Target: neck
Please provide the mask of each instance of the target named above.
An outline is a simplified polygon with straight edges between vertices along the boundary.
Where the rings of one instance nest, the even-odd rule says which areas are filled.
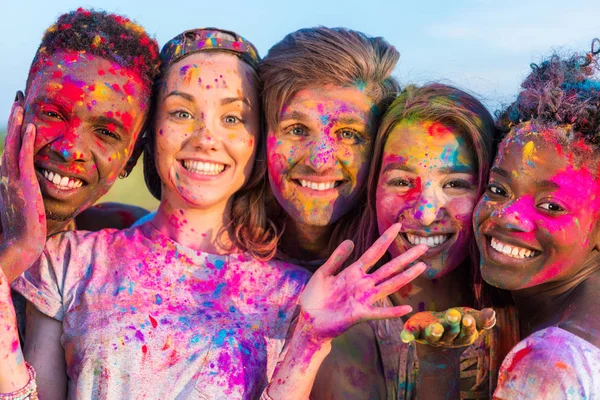
[[[552,326],[571,327],[583,327],[584,330],[600,332],[600,319],[597,315],[597,311],[600,306],[600,300],[597,295],[597,288],[600,283],[600,256],[597,254],[586,262],[582,268],[573,276],[559,281],[547,283],[520,290],[510,291],[519,313],[521,336],[525,337],[539,330]]]
[[[66,230],[67,226],[74,220],[62,221],[58,221],[47,219],[47,236]]]
[[[220,207],[214,207],[207,209],[192,208],[186,205],[174,204],[164,195],[156,214],[152,221],[153,226],[160,232],[183,246],[199,251],[215,254],[226,254],[235,252],[229,233],[225,227],[229,225],[230,209],[230,202]]]
[[[439,279],[428,279],[420,276],[390,296],[393,303],[399,305],[410,305],[413,309],[412,313],[405,318],[408,318],[415,313],[423,311],[445,311],[450,308],[461,306],[474,307],[474,301],[470,284],[470,279],[465,279],[468,275],[467,264],[463,263],[453,271]]]
[[[326,259],[330,255],[328,249],[330,235],[333,228],[331,225],[323,226],[318,226],[302,224],[288,218],[288,221],[280,242],[280,248],[283,253],[289,257],[303,261],[308,261]]]

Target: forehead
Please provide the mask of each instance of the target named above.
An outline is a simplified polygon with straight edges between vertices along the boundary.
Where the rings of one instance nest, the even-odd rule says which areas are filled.
[[[510,133],[503,141],[493,166],[500,168],[509,173],[511,180],[517,184],[528,185],[536,182],[547,181],[555,183],[560,187],[567,189],[573,193],[581,194],[590,190],[597,191],[599,181],[595,172],[589,166],[597,163],[585,163],[580,158],[587,154],[591,155],[591,148],[580,140],[569,142],[559,139],[559,133],[551,129],[537,132],[531,129],[521,129]],[[575,154],[575,150],[581,150],[580,154]]]
[[[114,86],[117,83],[121,88],[127,84],[136,87],[131,89],[141,89],[143,85],[139,75],[135,72],[119,65],[104,58],[88,54],[76,52],[58,52],[40,61],[40,65],[35,70],[35,75],[31,81],[31,87],[39,89],[48,89],[47,84],[53,81],[60,84],[63,81],[79,82],[81,85],[86,84],[103,83]]]
[[[226,89],[231,87],[235,90],[245,86],[254,86],[256,80],[252,68],[235,55],[225,52],[207,52],[194,53],[182,59],[170,66],[164,79],[168,87],[178,86],[179,87],[197,87],[205,89]]]
[[[28,89],[27,98],[27,104],[54,103],[59,104],[74,111],[81,118],[88,116],[92,117],[102,114],[114,112],[123,113],[129,116],[141,115],[147,108],[147,102],[149,98],[149,91],[143,84],[137,73],[101,57],[73,52],[56,53],[42,61],[43,65],[37,69]]]
[[[413,165],[448,165],[471,165],[473,161],[473,156],[462,135],[453,127],[442,123],[429,121],[417,121],[403,120],[392,129],[384,146],[384,156],[398,156],[403,162]]]
[[[297,111],[301,110],[313,112],[321,115],[334,114],[361,114],[365,119],[371,116],[374,106],[373,100],[368,96],[361,86],[346,87],[330,85],[320,87],[306,88],[298,91],[284,106],[282,110],[282,117],[293,111]]]

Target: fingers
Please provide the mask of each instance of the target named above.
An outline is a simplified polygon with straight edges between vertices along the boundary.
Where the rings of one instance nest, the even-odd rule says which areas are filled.
[[[19,106],[13,107],[13,112],[11,115],[7,129],[3,159],[3,169],[6,171],[15,171],[18,175],[17,167],[18,160],[21,144],[21,127],[23,120],[23,108]]]
[[[491,329],[495,325],[496,321],[496,314],[494,310],[490,308],[486,308],[478,312],[474,312],[472,315],[476,322],[476,330],[482,330]]]
[[[346,240],[339,245],[334,251],[327,261],[315,272],[320,273],[326,276],[333,275],[337,272],[342,265],[348,258],[351,255],[354,248],[354,243],[350,240]]]
[[[407,305],[400,305],[402,306],[388,307],[371,307],[371,309],[360,318],[363,320],[374,320],[396,318],[400,317],[412,312],[412,307]]]
[[[411,248],[402,254],[396,257],[371,274],[372,279],[377,283],[378,283],[397,273],[397,272],[416,260],[427,251],[428,247],[427,245],[419,245]]]
[[[461,312],[455,309],[450,309],[445,313],[443,325],[444,332],[440,340],[446,343],[450,343],[460,334],[461,328],[461,324],[462,316]]]
[[[427,267],[424,263],[420,262],[414,266],[399,274],[378,284],[376,287],[377,290],[374,295],[373,301],[376,301],[397,291],[408,283],[413,280],[425,271]],[[400,269],[403,265],[396,268]]]
[[[475,318],[471,315],[467,314],[463,315],[461,323],[461,329],[460,333],[455,341],[455,345],[469,345],[476,341],[479,336],[477,329]]]
[[[27,125],[27,126],[22,142],[19,157],[19,166],[20,178],[30,180],[36,180],[34,165],[34,153],[35,131],[35,126],[31,123]]]
[[[388,228],[381,236],[360,258],[355,264],[360,266],[365,272],[369,270],[386,252],[389,246],[396,238],[401,228],[401,224],[397,223]]]
[[[430,344],[436,344],[442,337],[445,332],[445,330],[442,324],[436,322],[428,325],[422,333],[421,338],[426,341]]]

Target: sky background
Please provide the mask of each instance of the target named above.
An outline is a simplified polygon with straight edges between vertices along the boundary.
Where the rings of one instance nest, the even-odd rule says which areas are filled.
[[[300,28],[319,25],[348,27],[375,36],[383,36],[399,50],[401,57],[395,74],[402,84],[440,81],[457,85],[478,95],[492,111],[513,99],[522,80],[529,71],[529,65],[556,50],[567,52],[572,50],[587,51],[593,37],[600,37],[600,0],[545,1],[477,0],[412,1],[390,0],[345,1],[309,0],[294,2],[268,0],[168,1],[144,0],[127,1],[99,0],[95,1],[57,0],[49,1],[1,0],[0,39],[0,130],[4,130],[15,91],[24,88],[28,68],[44,31],[62,13],[81,6],[99,8],[126,15],[144,26],[162,45],[178,33],[191,28],[213,26],[236,31],[254,43],[262,55],[286,34]]]

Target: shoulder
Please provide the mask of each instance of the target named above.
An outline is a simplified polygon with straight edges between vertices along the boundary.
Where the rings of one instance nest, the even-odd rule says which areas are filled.
[[[128,252],[132,243],[142,244],[145,240],[140,240],[145,236],[140,229],[137,227],[124,230],[110,229],[105,229],[93,232],[79,230],[63,232],[54,235],[48,238],[44,252],[44,256],[50,264],[70,264],[74,263],[81,264],[88,264],[92,259],[97,261],[103,257],[106,257],[124,252]]]
[[[565,395],[565,390],[583,395],[580,397],[576,396],[571,398],[584,398],[593,390],[600,387],[600,350],[584,340],[560,328],[552,327],[536,332],[520,342],[511,350],[502,364],[499,375],[499,380],[496,395],[501,398],[505,396],[525,396],[521,398],[541,398],[561,395]]]

